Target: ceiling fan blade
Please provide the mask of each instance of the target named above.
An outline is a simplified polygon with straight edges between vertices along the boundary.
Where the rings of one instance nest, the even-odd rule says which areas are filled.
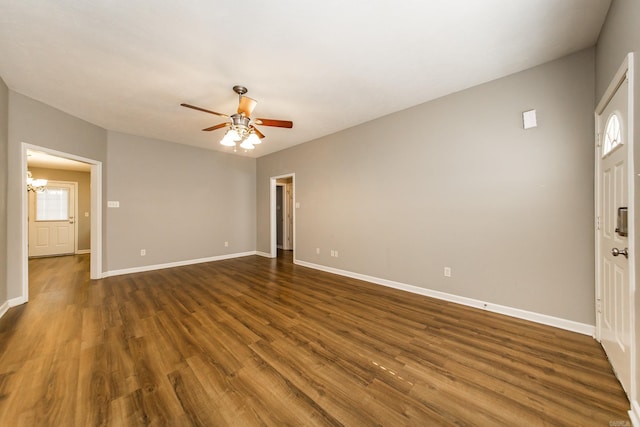
[[[244,96],[240,96],[239,104],[237,112],[240,114],[244,114],[246,117],[250,117],[251,114],[257,103],[257,101],[251,98]]]
[[[232,124],[228,123],[220,123],[222,124],[215,125],[208,128],[202,129],[204,131],[211,131],[226,127],[228,127]]]
[[[255,127],[252,127],[257,136],[261,139],[265,138],[265,135],[260,132],[260,130]]]
[[[208,113],[216,115],[223,117],[228,118],[229,116],[225,114],[216,112],[199,107],[183,103],[182,102],[181,106]]]
[[[257,124],[265,126],[277,127],[288,128],[292,128],[293,126],[293,122],[291,121],[277,120],[271,119],[259,118],[254,120]]]

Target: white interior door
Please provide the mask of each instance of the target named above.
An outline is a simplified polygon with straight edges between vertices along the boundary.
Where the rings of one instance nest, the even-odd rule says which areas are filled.
[[[29,192],[29,239],[28,252],[30,257],[61,255],[75,253],[76,240],[75,225],[76,197],[76,183],[70,183],[49,181],[44,192]]]
[[[630,261],[633,255],[629,253],[632,248],[628,226],[632,223],[633,206],[629,206],[631,185],[630,156],[632,141],[628,140],[628,119],[629,83],[624,72],[617,80],[597,110],[596,118],[598,135],[598,150],[597,157],[598,185],[597,196],[599,227],[597,234],[598,246],[598,284],[597,289],[599,338],[617,376],[628,395],[631,391],[631,321],[632,287],[630,279]]]

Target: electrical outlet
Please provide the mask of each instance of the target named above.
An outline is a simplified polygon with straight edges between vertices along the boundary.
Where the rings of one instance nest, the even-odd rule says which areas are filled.
[[[316,254],[320,254],[320,248],[316,248]]]
[[[146,249],[141,249],[140,251],[140,255],[142,256],[146,256]]]
[[[335,257],[335,250],[331,250],[330,252],[330,256],[333,257]]]
[[[447,277],[451,277],[451,268],[449,267],[444,267],[444,276]]]
[[[228,247],[229,246],[229,242],[227,241],[225,241],[224,244],[225,247]]]
[[[339,257],[338,251],[336,249],[335,251],[335,256],[336,258]]]

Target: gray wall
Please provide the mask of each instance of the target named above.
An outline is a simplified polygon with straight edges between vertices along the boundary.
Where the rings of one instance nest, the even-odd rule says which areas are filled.
[[[21,296],[20,272],[22,264],[20,253],[20,195],[25,181],[19,173],[21,142],[37,145],[103,162],[103,271],[108,271],[251,251],[255,250],[255,164],[256,160],[157,140],[110,132],[15,92],[8,90],[8,189],[7,218],[7,245],[7,292],[4,300]],[[120,209],[107,209],[107,199],[121,201]],[[141,258],[139,250],[147,249],[147,257]],[[223,247],[226,240],[230,246]]]
[[[1,77],[0,80],[0,305],[4,304],[7,300],[7,261],[6,257],[7,253],[7,199],[6,195],[7,183],[7,173],[8,159],[7,155],[8,147],[8,97],[9,91]]]
[[[296,211],[296,259],[327,266],[594,325],[593,159],[594,51],[589,49],[553,62],[473,88],[308,143],[257,159],[257,250],[269,253],[269,177],[295,172],[296,201],[301,205]],[[537,108],[539,128],[522,130],[522,111]],[[452,278],[443,278],[443,267],[452,267]],[[339,250],[339,259],[328,256],[331,249]]]
[[[107,190],[108,200],[120,202],[120,208],[108,208],[106,219],[109,225],[107,235],[107,271],[190,260],[250,251],[254,251],[256,226],[255,159],[248,158],[151,139],[112,132],[108,132],[108,173]],[[146,249],[146,257],[140,257],[140,249]],[[224,241],[229,241],[229,247],[224,247]]]
[[[596,54],[596,101],[600,99],[622,62],[627,53],[640,51],[640,0],[613,0],[597,43]]]
[[[23,263],[20,251],[21,237],[20,233],[21,213],[21,194],[24,190],[24,176],[20,174],[21,144],[23,142],[64,152],[103,162],[106,161],[107,135],[104,129],[72,116],[52,107],[13,91],[9,91],[9,126],[7,210],[7,242],[8,298],[15,298],[22,295],[22,284],[20,280],[20,273]],[[103,256],[105,242],[103,238]],[[103,220],[103,231],[106,224]]]
[[[85,212],[90,214],[91,210],[91,200],[90,173],[84,172],[31,167],[28,168],[32,173],[34,178],[41,178],[51,180],[59,181],[78,182],[78,188],[77,200],[78,204],[78,217],[76,218],[78,226],[78,250],[90,250],[90,242],[91,220],[90,216],[85,216]]]

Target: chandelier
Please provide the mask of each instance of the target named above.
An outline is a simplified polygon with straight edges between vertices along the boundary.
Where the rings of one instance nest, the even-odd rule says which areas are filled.
[[[240,147],[246,150],[251,150],[255,148],[255,146],[261,143],[261,138],[257,135],[251,119],[243,114],[237,113],[230,116],[231,121],[230,128],[225,134],[220,143],[225,146],[230,146],[234,147],[239,143]]]
[[[27,189],[28,191],[39,192],[43,192],[46,188],[46,186],[48,182],[48,180],[44,179],[34,179],[31,172],[27,170],[27,180],[26,178],[27,185]]]

